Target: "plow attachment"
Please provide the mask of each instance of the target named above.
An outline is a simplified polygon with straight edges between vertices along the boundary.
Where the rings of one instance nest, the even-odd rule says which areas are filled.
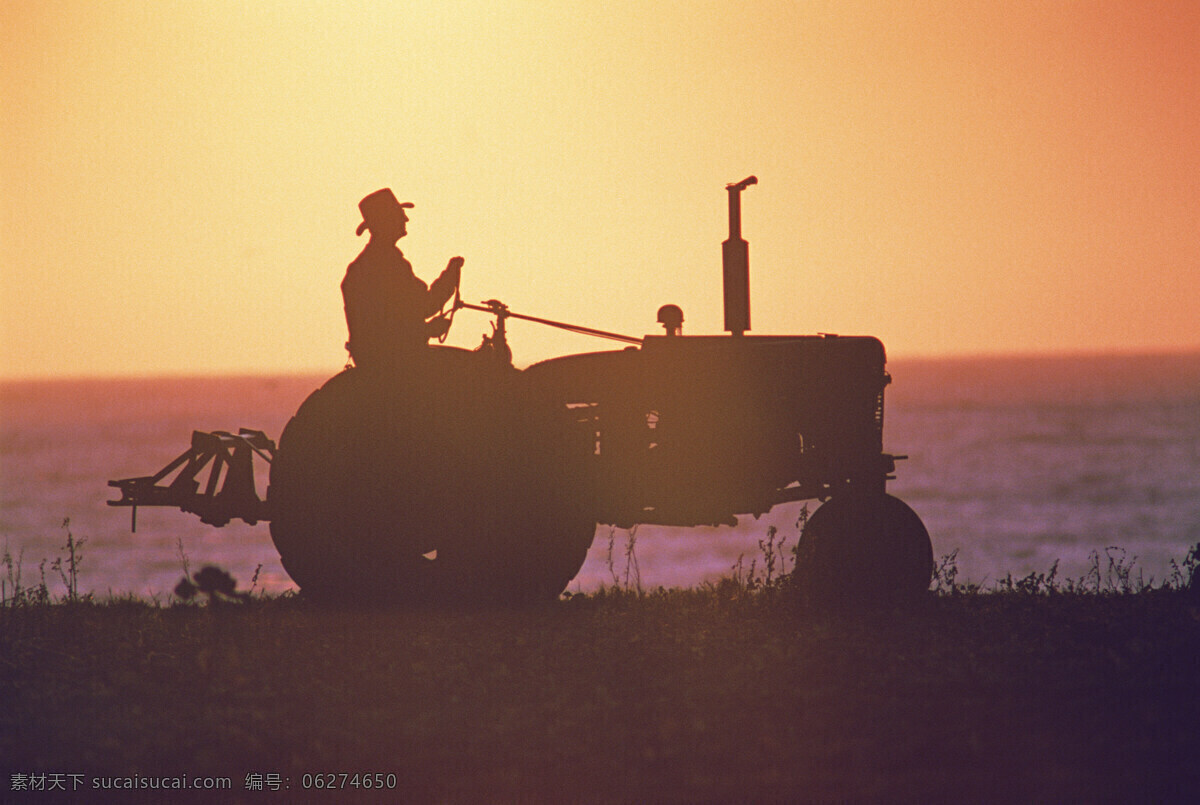
[[[266,502],[260,499],[255,488],[253,460],[255,453],[270,464],[275,454],[275,443],[261,431],[241,429],[237,435],[222,431],[208,432],[194,431],[190,448],[154,475],[109,481],[109,486],[118,488],[123,496],[119,500],[108,501],[108,505],[132,507],[132,530],[136,532],[136,516],[138,506],[167,506],[198,515],[203,523],[219,527],[236,518],[252,525],[269,518]],[[202,491],[199,477],[207,467],[208,475]],[[163,486],[159,484],[174,473],[175,477]]]

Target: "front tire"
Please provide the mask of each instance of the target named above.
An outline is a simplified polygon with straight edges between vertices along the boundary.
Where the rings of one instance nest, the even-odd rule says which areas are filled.
[[[849,494],[829,500],[815,512],[805,525],[797,550],[797,562],[793,575],[796,588],[807,602],[814,605],[847,608],[912,604],[928,592],[933,572],[933,553],[930,537],[918,515],[904,502],[888,494]]]

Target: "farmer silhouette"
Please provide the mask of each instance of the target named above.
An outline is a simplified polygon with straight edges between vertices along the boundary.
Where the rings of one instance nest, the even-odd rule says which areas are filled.
[[[429,339],[443,335],[449,327],[448,319],[437,315],[458,286],[463,258],[454,256],[439,277],[429,287],[419,278],[396,244],[407,232],[408,217],[404,209],[414,207],[412,203],[400,203],[390,189],[384,188],[365,197],[358,205],[363,219],[355,234],[370,231],[369,243],[349,266],[341,285],[349,336],[346,346],[355,365],[362,368],[385,369],[400,367],[406,357],[427,346]]]

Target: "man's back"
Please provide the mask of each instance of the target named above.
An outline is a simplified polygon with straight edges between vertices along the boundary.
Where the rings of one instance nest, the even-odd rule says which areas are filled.
[[[428,289],[425,283],[414,274],[412,267],[397,247],[372,240],[349,266],[341,286],[350,340],[347,345],[356,366],[376,366],[394,363],[402,354],[426,345],[426,318],[436,312],[436,307],[431,311]]]

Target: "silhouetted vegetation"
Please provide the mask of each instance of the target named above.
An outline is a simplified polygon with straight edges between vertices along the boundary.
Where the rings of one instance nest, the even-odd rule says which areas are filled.
[[[1056,569],[981,587],[959,582],[953,556],[943,558],[930,595],[915,607],[849,615],[801,609],[790,594],[778,538],[764,539],[764,553],[719,582],[688,590],[639,589],[633,570],[627,582],[538,607],[503,609],[315,605],[301,597],[238,593],[227,573],[200,571],[189,578],[222,605],[86,598],[69,581],[57,597],[42,581],[23,587],[18,558],[4,558],[5,605],[0,610],[0,753],[6,774],[36,772],[208,774],[231,776],[238,790],[247,774],[281,773],[297,792],[304,772],[393,772],[406,800],[829,800],[1184,800],[1198,781],[1194,758],[1200,735],[1200,701],[1194,692],[1200,654],[1200,615],[1194,582],[1199,545],[1160,583],[1141,582],[1134,562],[1115,550],[1096,555],[1092,570],[1080,579],[1060,580]]]

